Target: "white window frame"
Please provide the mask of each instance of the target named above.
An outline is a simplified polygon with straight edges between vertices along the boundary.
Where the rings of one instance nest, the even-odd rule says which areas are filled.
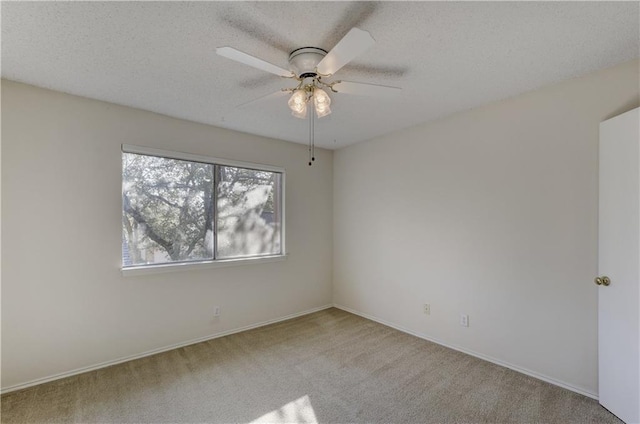
[[[282,253],[274,255],[223,259],[212,259],[197,261],[141,265],[124,267],[121,261],[121,269],[123,276],[130,276],[171,272],[187,270],[212,268],[282,261],[288,256],[285,243],[286,221],[286,200],[285,196],[286,190],[286,174],[284,168],[275,166],[219,158],[202,155],[171,151],[147,147],[125,144],[121,144],[121,153],[127,153],[151,156],[195,162],[202,162],[217,165],[280,173],[281,220],[280,239]],[[123,211],[124,205],[120,206]]]

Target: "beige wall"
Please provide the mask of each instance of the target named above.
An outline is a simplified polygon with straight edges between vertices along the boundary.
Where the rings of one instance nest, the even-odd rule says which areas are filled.
[[[234,132],[107,103],[81,98],[2,80],[2,388],[196,339],[314,309],[331,303],[332,228],[332,151],[320,150],[313,168],[307,165],[306,146]],[[120,145],[124,143],[285,167],[287,173],[286,198],[288,259],[280,262],[122,278],[120,270],[121,240],[121,162]],[[213,317],[213,305],[222,306],[222,316],[216,321]]]
[[[337,151],[334,156],[334,300],[335,304],[406,330],[536,375],[593,396],[597,395],[597,288],[592,281],[597,272],[598,126],[601,121],[638,106],[638,60],[591,75],[552,86]],[[460,313],[469,314],[469,328],[459,326]],[[431,304],[431,315],[422,314],[422,303]]]

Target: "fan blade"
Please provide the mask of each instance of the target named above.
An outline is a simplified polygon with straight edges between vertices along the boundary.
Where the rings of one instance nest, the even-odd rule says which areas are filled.
[[[317,71],[322,75],[332,75],[353,59],[363,53],[373,45],[375,41],[368,32],[357,28],[352,28],[324,58],[320,62],[317,66]]]
[[[263,60],[240,51],[231,47],[220,47],[216,49],[216,53],[219,55],[255,68],[283,77],[292,77],[293,73]]]
[[[285,90],[279,90],[279,91],[267,94],[258,98],[242,104],[241,104],[235,107],[240,108],[242,108],[261,103],[272,99],[279,98],[285,96],[288,92]]]
[[[333,88],[336,92],[350,94],[368,96],[391,97],[400,94],[402,89],[398,87],[387,86],[372,84],[360,83],[345,81],[339,81],[341,82],[336,82]]]

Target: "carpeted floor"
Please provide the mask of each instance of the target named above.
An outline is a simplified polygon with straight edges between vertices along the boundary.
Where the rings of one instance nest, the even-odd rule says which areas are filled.
[[[243,423],[247,422],[404,423],[622,423],[594,400],[510,370],[415,337],[334,308],[302,317],[49,383],[1,396],[2,423],[76,422],[81,423],[162,423],[208,422]]]

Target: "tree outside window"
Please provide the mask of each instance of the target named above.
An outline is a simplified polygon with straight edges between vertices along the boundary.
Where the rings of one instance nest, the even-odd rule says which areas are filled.
[[[123,176],[123,267],[176,262],[207,261],[222,259],[274,255],[281,254],[282,205],[281,189],[282,173],[275,172],[124,152],[122,156]]]

